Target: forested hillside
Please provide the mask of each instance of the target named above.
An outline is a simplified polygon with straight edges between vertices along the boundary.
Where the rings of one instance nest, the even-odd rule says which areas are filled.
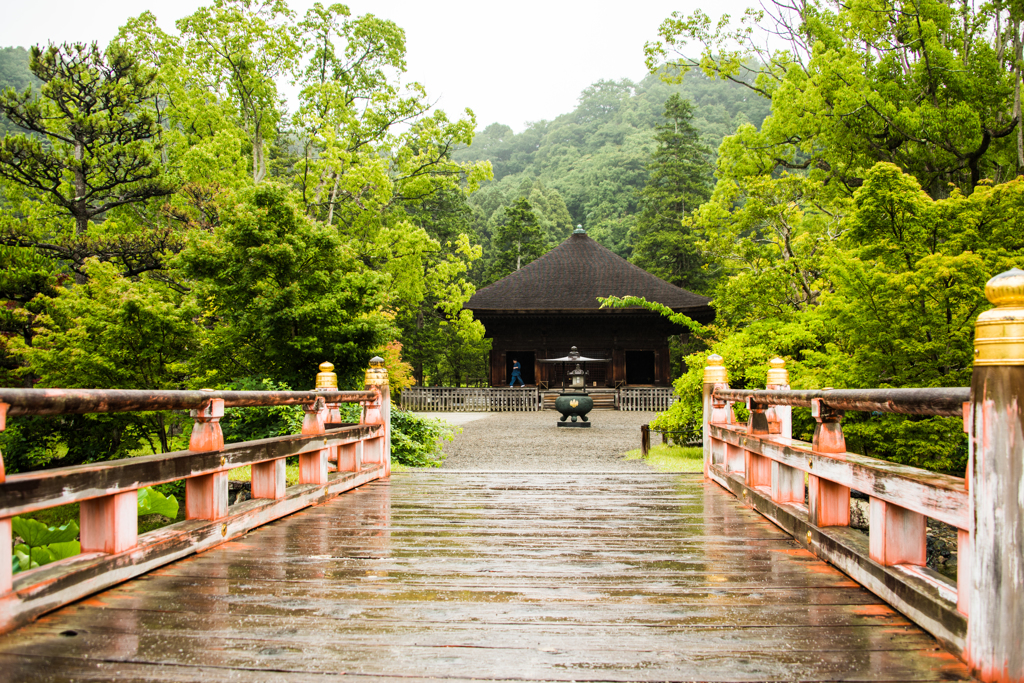
[[[457,150],[452,157],[460,161],[491,161],[495,181],[485,184],[470,199],[476,233],[485,248],[483,262],[479,270],[481,282],[491,282],[499,272],[487,267],[500,250],[491,244],[491,235],[508,220],[504,212],[521,196],[528,200],[543,228],[548,248],[564,239],[575,225],[581,224],[593,238],[627,259],[633,250],[632,232],[639,212],[639,193],[648,182],[657,126],[663,123],[666,102],[674,92],[693,103],[693,124],[704,144],[713,151],[743,123],[759,127],[769,110],[769,102],[742,85],[709,78],[695,71],[679,84],[666,82],[657,72],[637,83],[627,80],[597,82],[580,93],[578,108],[551,121],[534,122],[517,135],[507,125],[491,124],[476,135],[471,146]]]

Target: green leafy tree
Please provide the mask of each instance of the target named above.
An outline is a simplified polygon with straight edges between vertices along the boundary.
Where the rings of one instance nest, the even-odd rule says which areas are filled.
[[[194,321],[200,310],[191,300],[160,281],[149,279],[132,280],[121,275],[112,264],[89,260],[83,269],[88,278],[84,284],[61,289],[52,297],[39,296],[32,304],[40,313],[34,324],[34,335],[31,346],[20,339],[13,340],[12,349],[26,364],[26,370],[39,379],[39,386],[72,388],[167,389],[180,388],[189,375],[187,363],[200,346],[200,330]],[[125,455],[141,440],[147,441],[152,452],[170,451],[169,432],[172,425],[179,424],[172,413],[162,412],[99,416],[83,416],[77,421],[90,420],[105,424],[114,432],[126,435],[107,442],[106,448],[90,443],[86,437],[69,444],[68,453],[59,459],[65,464],[103,459],[112,455]]]
[[[517,270],[543,255],[547,250],[543,232],[527,198],[519,198],[500,216],[492,234],[492,246],[494,257],[489,269],[489,280],[493,282]]]
[[[771,1],[765,11],[748,10],[738,27],[726,15],[716,24],[700,9],[688,16],[676,13],[663,22],[658,40],[647,44],[648,67],[656,70],[669,57],[679,79],[691,68],[700,67],[706,76],[746,82],[754,92],[772,101],[772,114],[756,136],[747,136],[748,148],[766,150],[774,168],[805,170],[847,196],[863,183],[866,172],[878,161],[890,162],[914,176],[934,199],[948,195],[951,183],[967,195],[985,178],[999,180],[1015,177],[1024,163],[1024,136],[1020,127],[1021,43],[1021,11],[1017,6],[1000,2],[978,5],[954,4],[946,0],[845,4],[817,0],[795,6]],[[764,50],[756,37],[762,30],[786,37],[787,49]],[[698,45],[702,55],[694,58],[692,44]]]
[[[334,364],[340,380],[352,386],[365,368],[367,350],[380,347],[395,336],[392,322],[380,310],[385,301],[386,276],[362,266],[335,229],[310,220],[286,188],[268,182],[225,200],[220,215],[221,225],[211,233],[195,233],[179,257],[182,276],[195,283],[195,293],[203,305],[209,339],[197,354],[205,383],[221,384],[238,377],[271,377],[298,389],[312,386],[318,364],[329,358]]]
[[[691,225],[683,223],[683,218],[708,199],[712,190],[712,171],[709,159],[711,151],[700,142],[697,131],[692,124],[693,105],[674,93],[666,103],[664,116],[668,121],[657,128],[655,139],[658,145],[652,157],[649,180],[640,194],[641,212],[634,227],[633,246],[633,263],[670,282],[694,291],[704,291],[710,276],[704,268],[705,262],[698,245],[698,238]]]
[[[252,0],[215,0],[211,6],[203,7],[177,22],[184,43],[182,53],[190,76],[198,87],[204,86],[230,104],[238,128],[244,131],[251,150],[251,175],[254,183],[260,183],[267,175],[266,145],[277,135],[281,112],[278,102],[277,78],[291,73],[297,63],[300,47],[292,12],[282,0],[259,2]]]

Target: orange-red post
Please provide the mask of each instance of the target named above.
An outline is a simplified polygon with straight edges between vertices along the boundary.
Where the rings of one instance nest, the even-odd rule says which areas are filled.
[[[228,470],[215,472],[186,478],[186,518],[215,520],[226,516],[228,504]],[[206,402],[198,409],[191,411],[191,416],[195,419],[188,449],[198,452],[221,450],[224,445],[223,433],[219,420],[224,414],[224,400],[215,398]]]
[[[328,449],[324,449],[299,454],[299,481],[303,484],[313,484],[322,485],[327,483],[328,479],[327,459]],[[325,425],[324,421],[327,414],[327,408],[322,398],[318,398],[313,404],[304,406],[305,413],[302,429],[302,435],[320,435],[325,434]]]
[[[808,496],[810,521],[818,526],[848,526],[850,521],[850,491],[848,487],[825,480],[811,474],[808,478]],[[813,452],[825,454],[846,453],[845,440],[841,428],[842,411],[829,408],[822,399],[813,399],[811,411],[817,423],[814,432],[812,446]]]

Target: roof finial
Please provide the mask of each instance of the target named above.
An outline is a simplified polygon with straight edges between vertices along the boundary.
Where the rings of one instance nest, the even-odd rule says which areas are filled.
[[[586,231],[581,224],[578,224],[573,232],[573,234],[586,234]]]

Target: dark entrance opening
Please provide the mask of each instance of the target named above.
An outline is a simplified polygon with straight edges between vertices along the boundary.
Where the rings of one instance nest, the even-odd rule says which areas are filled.
[[[653,385],[655,381],[655,355],[654,351],[627,351],[625,352],[626,370],[626,378],[627,384],[634,385],[641,385],[646,384]]]
[[[535,384],[535,352],[527,351],[508,351],[506,354],[506,385],[511,382],[513,361],[518,360],[521,366],[521,376],[526,384]],[[520,386],[517,381],[516,386]]]

